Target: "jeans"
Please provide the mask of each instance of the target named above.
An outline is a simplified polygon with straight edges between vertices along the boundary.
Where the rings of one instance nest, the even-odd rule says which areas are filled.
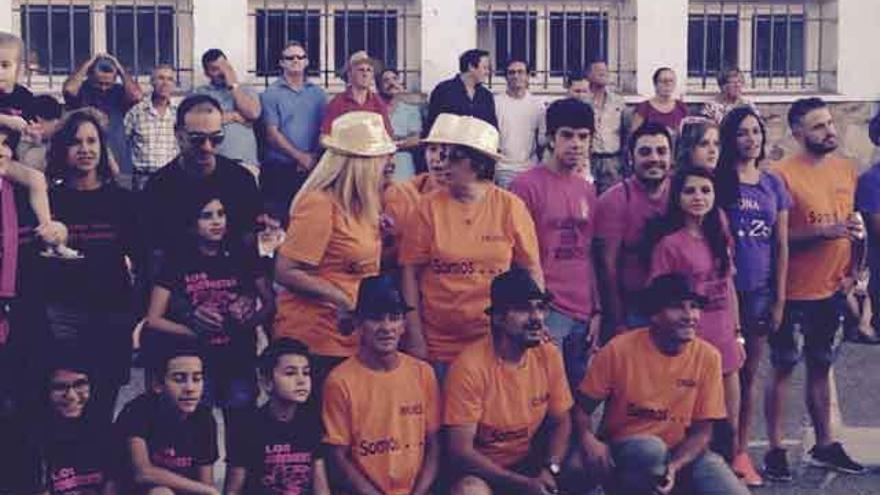
[[[570,386],[576,388],[584,378],[588,362],[587,347],[588,328],[586,322],[575,319],[552,308],[545,318],[545,323],[553,340],[562,350],[566,373]]]
[[[651,493],[658,477],[665,476],[670,448],[658,437],[647,435],[637,435],[611,443],[611,452],[615,465],[610,493],[621,495]],[[694,495],[749,495],[749,491],[719,455],[707,450],[677,474],[674,493]]]

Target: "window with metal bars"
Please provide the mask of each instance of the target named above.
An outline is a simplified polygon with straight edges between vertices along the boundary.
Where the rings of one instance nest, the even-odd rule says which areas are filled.
[[[351,53],[361,50],[365,50],[373,57],[381,61],[387,67],[397,67],[397,12],[393,10],[337,10],[334,14],[334,30],[335,68],[337,72],[341,71],[346,63]]]
[[[308,74],[314,76],[319,75],[322,61],[320,27],[321,16],[320,11],[315,9],[303,10],[275,10],[257,9],[256,14],[256,49],[258,55],[256,61],[256,75],[261,77],[281,75],[281,70],[278,64],[278,58],[285,44],[289,41],[298,41],[305,44],[309,59]]]
[[[67,75],[78,62],[89,58],[92,43],[91,14],[88,6],[76,6],[72,8],[47,5],[22,5],[20,13],[20,34],[26,45],[28,66],[31,74],[38,75],[50,74]]]
[[[110,53],[114,54],[122,64],[136,74],[148,74],[154,66],[161,64],[175,65],[174,42],[174,9],[170,6],[111,6],[105,8],[106,36],[106,44]]]

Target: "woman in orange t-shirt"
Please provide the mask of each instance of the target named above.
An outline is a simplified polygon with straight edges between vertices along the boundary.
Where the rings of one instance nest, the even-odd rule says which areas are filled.
[[[526,207],[518,197],[493,185],[495,162],[501,157],[498,153],[498,132],[493,126],[473,117],[440,114],[430,136],[424,141],[452,145],[447,154],[449,187],[422,197],[403,235],[400,258],[403,269],[402,283],[407,303],[416,309],[407,315],[407,339],[405,345],[410,354],[433,361],[441,379],[446,364],[450,363],[465,346],[489,334],[489,322],[484,310],[489,304],[489,288],[493,277],[508,270],[514,263],[527,269],[543,288],[535,226]]]
[[[384,127],[381,115],[370,112],[351,112],[338,117],[332,124],[331,134],[321,141],[327,150],[291,204],[289,225],[285,241],[279,249],[276,264],[276,282],[283,288],[277,298],[277,312],[274,328],[274,338],[291,337],[306,343],[314,356],[312,370],[317,381],[334,366],[357,351],[357,336],[348,334],[344,330],[354,307],[361,278],[378,274],[380,253],[379,219],[384,178],[383,171],[396,148]]]

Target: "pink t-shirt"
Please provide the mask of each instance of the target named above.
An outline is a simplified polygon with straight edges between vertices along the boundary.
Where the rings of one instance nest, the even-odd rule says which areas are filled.
[[[554,296],[553,304],[560,311],[576,319],[586,320],[598,304],[594,271],[591,259],[591,251],[597,200],[594,186],[579,176],[562,176],[544,166],[537,166],[519,175],[511,184],[510,190],[524,201],[535,223],[539,243],[541,263],[547,288]]]
[[[619,276],[625,304],[628,299],[627,295],[631,295],[645,287],[647,272],[642,252],[646,225],[650,219],[661,216],[666,212],[669,194],[668,181],[663,187],[663,193],[656,199],[650,198],[646,189],[636,178],[632,177],[608,189],[598,200],[596,217],[595,236],[608,242],[622,241],[619,265]]]
[[[698,334],[718,349],[722,357],[722,367],[725,374],[738,370],[741,366],[744,356],[744,350],[736,340],[732,284],[733,271],[731,268],[726,275],[721,276],[713,259],[710,247],[704,238],[694,236],[683,228],[661,239],[652,252],[650,279],[669,273],[678,273],[687,277],[696,292],[708,298],[698,325]]]

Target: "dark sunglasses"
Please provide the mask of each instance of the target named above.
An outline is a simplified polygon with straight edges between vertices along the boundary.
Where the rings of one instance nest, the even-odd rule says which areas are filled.
[[[460,148],[454,148],[445,154],[446,158],[450,161],[460,161],[472,158],[472,156],[467,150]]]
[[[63,382],[52,382],[50,386],[51,392],[58,393],[66,393],[70,390],[78,392],[83,392],[88,389],[90,383],[88,379],[80,379],[69,383]]]
[[[216,146],[220,144],[224,141],[225,137],[224,133],[211,134],[195,133],[191,133],[187,132],[187,138],[191,146],[198,147],[202,145],[206,140],[210,141],[212,145]]]
[[[294,60],[300,61],[308,59],[307,55],[284,55],[283,54],[282,59],[286,61],[296,61]]]

